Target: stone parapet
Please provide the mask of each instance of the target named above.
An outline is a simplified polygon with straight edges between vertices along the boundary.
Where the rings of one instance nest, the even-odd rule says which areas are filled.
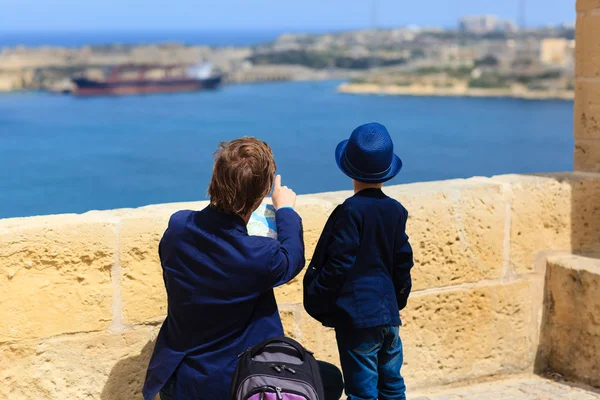
[[[402,330],[406,359],[404,371],[410,389],[502,374],[533,371],[540,333],[545,259],[549,251],[581,252],[594,250],[600,243],[600,211],[597,200],[600,196],[600,173],[567,173],[550,175],[524,176],[515,175],[402,185],[385,188],[387,194],[403,203],[410,212],[407,230],[415,252],[414,291],[402,316],[404,323]],[[76,398],[127,399],[138,396],[155,335],[166,314],[166,299],[157,248],[171,214],[180,209],[202,209],[206,201],[64,215],[0,220],[0,381],[0,398]],[[303,311],[301,277],[275,291],[287,334],[300,340],[322,359],[337,363],[337,349],[333,332],[321,326]],[[299,196],[296,208],[303,218],[308,261],[328,216],[352,192],[338,192]]]

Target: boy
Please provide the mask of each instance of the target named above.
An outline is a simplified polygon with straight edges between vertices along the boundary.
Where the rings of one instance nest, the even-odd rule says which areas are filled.
[[[348,399],[404,400],[406,388],[400,370],[403,360],[402,344],[399,335],[400,318],[398,311],[405,307],[412,286],[410,272],[413,265],[412,250],[405,231],[408,213],[400,203],[386,196],[381,190],[383,182],[390,180],[400,171],[403,162],[393,153],[393,144],[385,126],[375,123],[358,126],[349,139],[338,144],[335,155],[338,167],[353,180],[355,195],[336,208],[327,222],[304,280],[304,304],[308,313],[326,326],[335,328]]]

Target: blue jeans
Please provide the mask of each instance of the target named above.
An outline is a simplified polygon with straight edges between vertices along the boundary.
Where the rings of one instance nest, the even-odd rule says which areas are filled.
[[[399,326],[380,326],[366,329],[336,329],[336,336],[340,355],[340,359],[346,387],[346,394],[349,400],[405,400],[406,387],[400,372],[403,361],[403,351],[402,344],[399,334]]]

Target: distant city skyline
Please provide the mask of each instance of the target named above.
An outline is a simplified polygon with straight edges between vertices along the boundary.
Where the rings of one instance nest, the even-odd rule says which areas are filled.
[[[0,7],[0,31],[44,31],[48,32],[77,31],[145,30],[149,31],[172,30],[244,30],[317,31],[370,28],[373,24],[373,0],[304,0],[300,1],[262,0],[225,0],[215,1],[173,0],[169,2],[154,0],[127,0],[127,7],[119,0],[106,0],[99,2],[87,2],[79,0],[57,0],[50,2],[39,0],[2,0]],[[412,2],[401,0],[376,0],[376,20],[378,27],[393,27],[411,25],[449,27],[456,27],[459,18],[470,15],[493,15],[519,23],[519,0],[423,0]],[[569,24],[575,21],[575,0],[527,0],[526,17],[526,26]]]

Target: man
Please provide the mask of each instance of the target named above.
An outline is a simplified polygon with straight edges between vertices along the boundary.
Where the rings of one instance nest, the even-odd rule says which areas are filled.
[[[281,176],[275,177],[276,166],[270,147],[262,141],[252,138],[242,138],[220,145],[215,155],[215,161],[209,189],[210,205],[202,211],[181,211],[174,214],[159,245],[159,252],[168,299],[168,315],[160,331],[148,369],[143,391],[144,399],[151,400],[160,391],[161,399],[194,399],[223,400],[228,398],[229,387],[239,354],[266,339],[284,334],[274,294],[273,288],[287,283],[300,273],[305,264],[301,217],[293,210],[297,194],[281,184]],[[246,227],[252,213],[270,192],[274,179],[273,204],[276,210],[277,239],[249,236]],[[326,386],[332,386],[338,400],[342,390],[341,375],[336,368],[325,364],[321,369]]]

